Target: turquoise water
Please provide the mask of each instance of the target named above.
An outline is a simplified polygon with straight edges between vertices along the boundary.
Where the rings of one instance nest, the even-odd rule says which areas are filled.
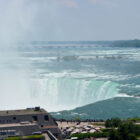
[[[38,80],[37,78],[36,83],[39,86],[34,86],[35,90],[34,89],[35,99],[38,98],[43,97],[46,101],[46,105],[59,108],[60,109],[72,109],[76,107],[85,105],[91,103],[96,102],[102,100],[108,99],[114,97],[118,95],[118,90],[119,84],[115,83],[116,82],[106,81],[92,80],[78,79],[66,77],[61,78],[55,77],[46,77],[46,78]]]
[[[140,91],[140,50],[139,48],[115,47],[103,47],[103,45],[92,44],[84,43],[75,44],[71,42],[61,42],[43,43],[40,42],[36,43],[25,44],[20,50],[22,58],[25,61],[30,65],[30,78],[32,85],[32,89],[31,96],[35,102],[33,103],[39,102],[40,105],[43,106],[51,111],[67,109],[71,109],[88,104],[116,97],[127,97],[138,98]]]
[[[15,90],[3,90],[3,95],[6,99],[7,96],[11,97],[16,97],[19,107],[27,107],[39,105],[39,106],[43,107],[49,111],[57,111],[67,109],[67,110],[71,109],[92,103],[95,103],[99,101],[102,101],[116,97],[124,98],[139,98],[140,92],[140,48],[114,47],[104,47],[104,45],[85,42],[86,43],[81,42],[77,43],[71,42],[49,42],[33,42],[31,43],[25,43],[20,45],[16,57],[14,57],[14,62],[11,58],[6,61],[1,61],[1,69],[4,65],[8,70],[12,68],[12,75],[15,75],[9,79],[11,79],[15,79],[18,75],[17,81],[15,86]],[[14,108],[18,106],[14,102],[10,101],[9,107],[7,104],[7,108],[11,107]],[[26,104],[19,99],[25,98]],[[6,105],[2,101],[2,106]],[[4,88],[0,86],[0,90]],[[12,85],[12,80],[11,80],[10,85]],[[17,86],[19,90],[16,89]]]

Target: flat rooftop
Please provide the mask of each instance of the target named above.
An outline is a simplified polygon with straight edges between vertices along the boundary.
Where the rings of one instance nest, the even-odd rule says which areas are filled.
[[[8,110],[0,111],[0,116],[4,116],[17,115],[29,115],[38,114],[42,114],[47,113],[47,111],[41,108],[36,108],[38,109],[34,108],[27,108],[27,109],[13,110]]]
[[[26,126],[36,126],[38,124],[34,123],[24,123],[26,124],[22,123],[13,123],[11,124],[0,124],[0,128],[4,128],[9,127],[7,128],[12,127]]]

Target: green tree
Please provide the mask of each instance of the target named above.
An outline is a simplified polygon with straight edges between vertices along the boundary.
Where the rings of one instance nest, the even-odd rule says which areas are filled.
[[[109,140],[136,140],[136,137],[140,135],[140,127],[134,124],[133,122],[129,121],[128,122],[124,122],[119,125],[118,129],[114,130],[116,129],[112,129],[109,136]]]
[[[136,136],[134,135],[136,134],[129,133],[128,135],[128,139],[126,140],[137,140]]]
[[[128,137],[128,133],[129,135],[128,130],[127,124],[123,123],[123,125],[122,123],[118,129],[119,136],[120,136],[122,140],[129,140],[127,139]]]
[[[109,140],[120,140],[120,137],[117,130],[113,129],[112,129],[109,136]]]
[[[122,121],[118,118],[114,118],[113,117],[112,122],[113,127],[119,127],[120,124],[121,126]]]
[[[112,118],[111,120],[109,119],[106,120],[105,125],[107,128],[110,127],[119,127],[121,125],[122,121],[118,118]]]
[[[136,135],[137,137],[140,133],[138,132],[140,132],[138,127],[132,122],[125,122],[123,123],[122,123],[118,129],[118,132],[122,140],[136,140]]]
[[[110,119],[107,119],[105,122],[105,127],[108,127],[106,128],[111,127],[112,127],[112,123]]]

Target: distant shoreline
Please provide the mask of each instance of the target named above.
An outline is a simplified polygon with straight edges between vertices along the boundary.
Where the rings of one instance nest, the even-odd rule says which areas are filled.
[[[109,47],[140,47],[140,40],[138,39],[134,39],[130,40],[106,40],[92,41],[88,40],[90,41],[37,41],[23,42],[19,42],[19,45],[23,45],[27,43],[36,45],[73,45],[71,44],[76,45],[95,45],[99,46],[97,45],[101,46],[99,45],[106,47],[106,46]],[[54,46],[50,46],[52,47]],[[63,46],[59,46],[61,47]]]

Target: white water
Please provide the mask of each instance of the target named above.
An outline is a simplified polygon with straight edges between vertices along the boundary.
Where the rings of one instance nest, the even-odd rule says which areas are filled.
[[[114,97],[116,97],[118,93],[118,84],[110,81],[102,81],[88,80],[90,81],[80,79],[68,78],[61,78],[47,77],[49,78],[41,79],[33,79],[32,82],[33,83],[32,88],[32,94],[31,96],[32,100],[32,104],[38,104],[46,108],[47,110],[52,111],[56,111],[64,109],[68,109],[66,110],[72,109],[76,107],[82,106],[91,103],[96,102],[102,100],[108,99]]]

